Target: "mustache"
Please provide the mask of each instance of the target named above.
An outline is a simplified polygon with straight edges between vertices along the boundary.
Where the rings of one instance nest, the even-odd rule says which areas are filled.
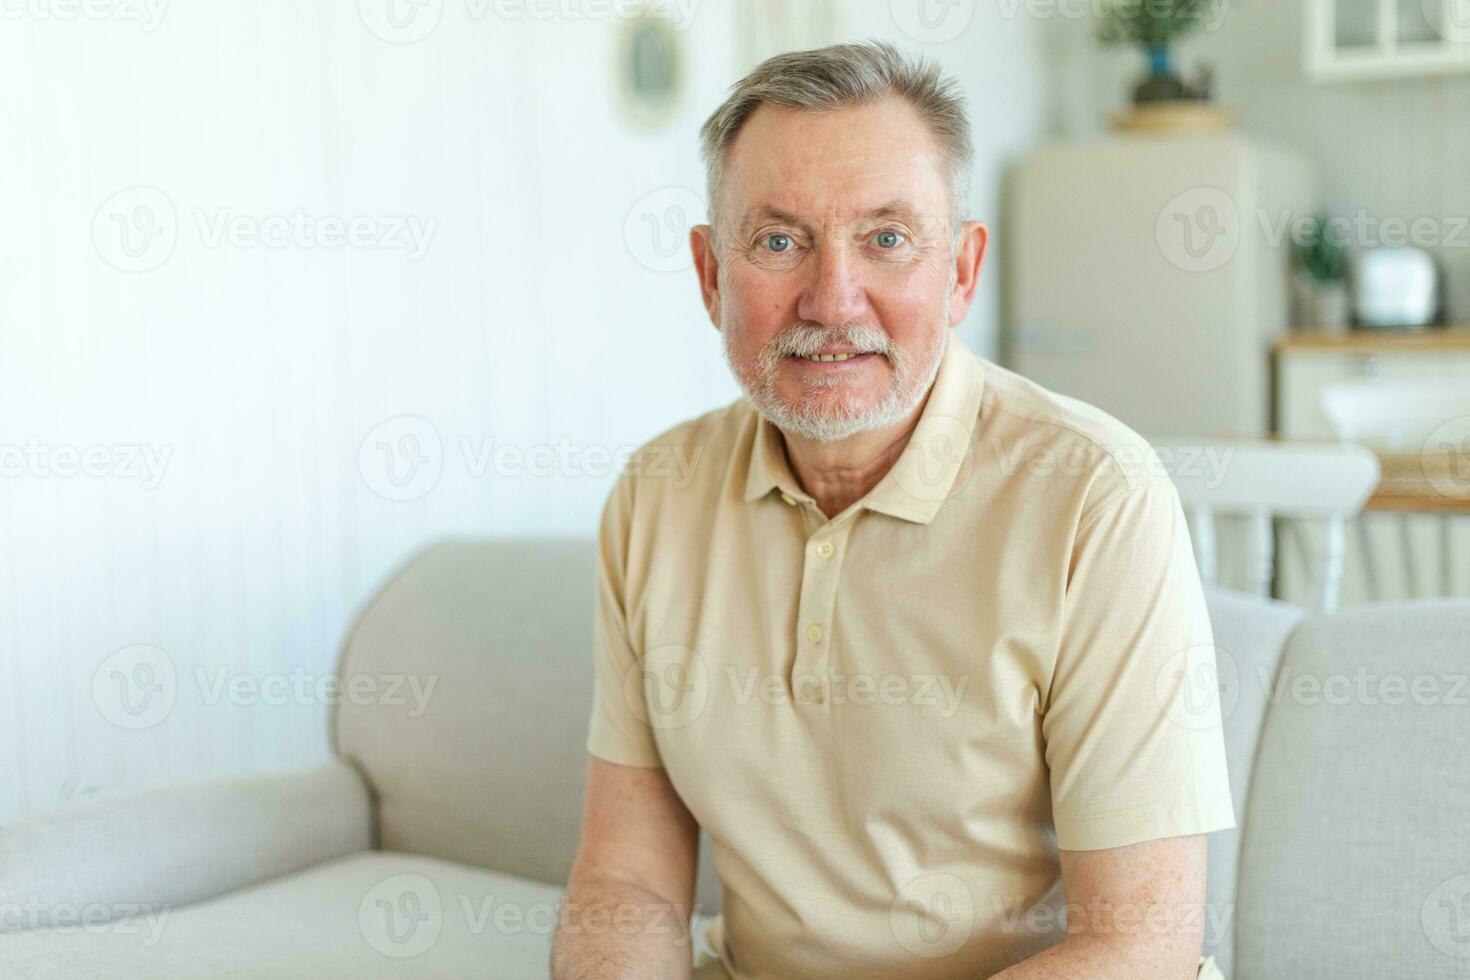
[[[891,356],[893,349],[892,341],[884,331],[876,327],[859,324],[852,324],[835,328],[810,324],[799,324],[784,331],[768,342],[765,353],[768,357],[809,356],[827,347],[837,346],[849,348],[859,352]]]

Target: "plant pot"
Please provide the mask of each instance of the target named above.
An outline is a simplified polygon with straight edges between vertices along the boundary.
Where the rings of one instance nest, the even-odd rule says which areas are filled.
[[[1303,327],[1330,333],[1345,333],[1350,324],[1350,298],[1346,283],[1342,280],[1323,282],[1300,275],[1296,281],[1297,318]]]
[[[1188,96],[1188,87],[1173,69],[1170,49],[1165,45],[1156,45],[1145,48],[1150,70],[1149,76],[1134,89],[1134,104],[1144,105],[1149,103],[1180,100]]]

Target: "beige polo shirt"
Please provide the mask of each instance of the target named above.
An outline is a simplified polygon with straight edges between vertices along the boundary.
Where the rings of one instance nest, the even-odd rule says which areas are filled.
[[[974,356],[952,331],[940,369],[908,448],[872,492],[842,513],[826,518],[792,475],[779,433],[743,400],[668,430],[637,454],[609,498],[602,521],[590,753],[625,766],[661,766],[712,842],[724,893],[723,915],[710,936],[734,978],[980,978],[1060,941],[1058,849],[1090,850],[1234,826],[1213,676],[1212,634],[1178,496],[1142,439],[1115,419]]]

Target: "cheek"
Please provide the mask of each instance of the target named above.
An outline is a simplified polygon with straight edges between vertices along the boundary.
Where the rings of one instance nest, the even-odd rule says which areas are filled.
[[[779,333],[793,322],[796,296],[788,278],[752,270],[731,276],[726,286],[725,299],[729,312],[728,325],[743,335],[762,343]]]
[[[926,276],[921,280],[912,280],[875,294],[870,297],[883,329],[897,342],[902,344],[912,339],[927,336],[935,329],[936,322],[941,321],[947,324],[947,296],[943,290],[943,282],[937,286]]]

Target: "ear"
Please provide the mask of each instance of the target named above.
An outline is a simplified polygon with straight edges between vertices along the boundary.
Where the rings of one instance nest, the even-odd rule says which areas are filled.
[[[721,321],[721,303],[718,280],[718,257],[716,252],[713,232],[710,225],[695,225],[690,232],[690,245],[700,285],[703,302],[713,325],[718,331]]]
[[[971,305],[978,285],[979,275],[987,248],[989,235],[987,226],[980,222],[971,221],[964,224],[955,254],[955,283],[949,298],[949,324],[953,326],[961,322]]]

